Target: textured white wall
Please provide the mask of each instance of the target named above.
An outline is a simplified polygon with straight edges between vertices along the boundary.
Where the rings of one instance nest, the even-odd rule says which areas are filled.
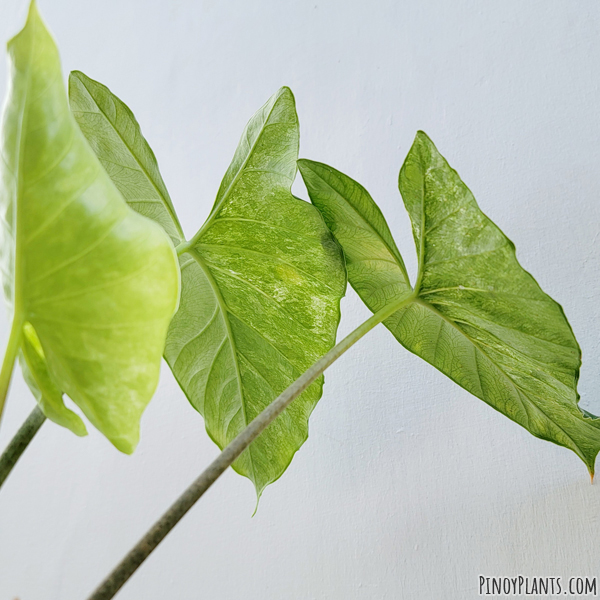
[[[396,187],[397,173],[418,128],[426,131],[472,189],[481,206],[517,245],[519,260],[564,307],[583,349],[582,406],[600,414],[600,298],[598,238],[600,233],[599,6],[595,0],[409,1],[145,0],[40,0],[40,7],[61,47],[65,71],[76,68],[107,84],[133,108],[155,153],[188,235],[205,219],[248,117],[281,85],[290,85],[296,96],[302,131],[301,156],[328,162],[363,183],[382,207],[410,269],[416,268],[409,224]],[[591,486],[585,467],[572,452],[534,438],[404,350],[380,326],[328,371],[324,397],[311,420],[311,436],[283,478],[266,490],[255,518],[252,484],[229,471],[122,590],[121,600],[299,600],[468,599],[477,597],[477,575],[600,575],[600,484]],[[45,425],[0,494],[0,600],[81,600],[218,451],[205,434],[201,417],[191,409],[165,367],[160,387],[144,418],[141,446],[133,457],[122,456],[94,431],[82,440],[52,424]],[[0,433],[2,447],[34,405],[19,375],[15,380]],[[25,16],[25,0],[0,0],[0,39],[16,33]],[[342,336],[369,314],[350,289],[343,302]],[[0,66],[0,92],[5,93],[6,68]],[[0,319],[2,340],[8,334],[5,319]],[[307,197],[299,181],[296,193]]]

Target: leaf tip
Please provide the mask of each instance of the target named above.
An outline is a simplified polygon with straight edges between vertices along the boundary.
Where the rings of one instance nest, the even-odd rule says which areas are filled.
[[[37,4],[37,0],[31,0],[28,11],[25,27],[36,21],[41,23],[42,21],[40,13]]]
[[[79,418],[79,422],[74,422],[71,431],[76,435],[79,437],[85,437],[89,434],[88,433],[87,429],[83,421]]]
[[[84,78],[85,78],[85,76],[82,71],[76,70],[72,70],[69,74],[69,82],[72,80],[80,80]]]
[[[107,436],[109,440],[115,448],[124,454],[129,455],[133,454],[137,446],[139,439],[139,432],[136,432],[135,435],[125,436]]]
[[[30,18],[37,16],[39,19],[39,11],[37,5],[37,0],[31,0],[28,11],[28,16],[27,20],[32,19]]]
[[[256,486],[256,502],[254,510],[251,516],[251,518],[255,518],[254,517],[257,513],[261,497],[263,492],[265,488],[260,489]]]
[[[416,134],[413,146],[425,146],[429,148],[435,148],[434,144],[430,137],[422,130],[418,130]]]
[[[37,0],[32,0],[29,5],[27,16],[25,23],[21,30],[7,41],[7,47],[9,50],[19,42],[22,38],[26,38],[28,35],[35,36],[39,35],[40,32],[51,38],[51,36],[39,12],[37,4]]]
[[[299,169],[301,173],[305,170],[312,170],[311,167],[313,163],[314,162],[308,159],[298,159],[297,162],[298,169]]]
[[[276,94],[277,98],[284,97],[288,97],[292,99],[293,100],[294,99],[294,95],[291,89],[287,86],[281,86]]]
[[[294,94],[290,88],[286,86],[281,86],[271,97],[267,103],[272,109],[281,103],[289,109],[291,106],[293,113],[293,121],[297,122],[296,106]]]
[[[591,483],[593,486],[595,475],[595,461],[597,456],[597,452],[591,455],[582,455],[578,453],[578,455],[583,461],[587,469],[590,476]]]

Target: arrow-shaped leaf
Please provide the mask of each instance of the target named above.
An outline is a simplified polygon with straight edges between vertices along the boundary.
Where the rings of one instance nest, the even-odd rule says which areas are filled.
[[[6,295],[12,309],[25,360],[27,378],[48,417],[82,434],[82,425],[61,405],[60,390],[69,395],[94,425],[125,453],[134,450],[139,436],[139,420],[156,387],[167,328],[177,304],[179,275],[172,245],[161,227],[130,210],[91,150],[69,110],[57,48],[32,3],[25,27],[8,45],[12,77],[3,119],[0,206],[2,225],[2,270]]]
[[[185,242],[154,158],[130,110],[104,86],[75,71],[70,78],[70,95],[72,110],[88,140],[132,207],[162,224],[181,247],[182,301],[169,331],[165,357],[191,404],[204,416],[208,433],[221,449],[248,425],[270,402],[334,344],[339,315],[339,303],[345,289],[345,277],[341,253],[317,210],[309,204],[293,197],[290,188],[295,176],[299,135],[293,95],[284,87],[251,118],[218,193],[217,199],[206,223],[190,242]],[[319,379],[244,452],[233,468],[253,481],[258,494],[285,471],[291,460],[308,435],[308,418],[322,393],[323,378]]]
[[[400,173],[400,190],[411,219],[419,260],[419,269],[412,303],[383,322],[401,344],[437,368],[460,385],[530,431],[534,435],[572,449],[578,454],[593,474],[595,458],[600,448],[600,420],[584,415],[578,407],[577,381],[580,363],[580,350],[562,308],[541,290],[536,281],[518,263],[513,245],[493,222],[481,212],[472,194],[424,133],[419,132]],[[298,163],[312,199],[345,251],[350,282],[370,309],[374,311],[410,292],[406,271],[379,210],[364,188],[346,176],[325,165],[303,160]]]

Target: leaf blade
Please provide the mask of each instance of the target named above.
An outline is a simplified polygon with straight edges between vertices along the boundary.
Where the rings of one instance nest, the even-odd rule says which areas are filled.
[[[216,391],[205,395],[203,406],[197,408],[204,414],[209,434],[222,448],[309,366],[334,345],[339,315],[339,303],[345,287],[340,252],[317,211],[309,204],[293,197],[290,189],[295,175],[298,146],[298,124],[293,96],[287,88],[282,88],[251,119],[221,186],[209,218],[191,242],[194,256],[218,293],[220,314],[226,326],[229,350],[215,355],[216,368],[206,374],[206,389]],[[322,393],[322,377],[260,436],[234,465],[234,469],[252,480],[259,496],[267,485],[281,476],[308,435],[308,418]],[[218,393],[225,384],[229,388]]]
[[[72,71],[69,76],[69,97],[71,109],[81,130],[105,169],[125,199],[132,208],[137,204],[147,203],[147,206],[136,211],[157,222],[167,231],[176,246],[185,238],[167,189],[159,170],[155,155],[142,133],[139,124],[130,109],[104,85],[88,77],[80,71]]]
[[[121,451],[131,453],[139,439],[139,420],[158,383],[160,358],[168,324],[178,302],[178,272],[173,247],[161,228],[130,210],[92,152],[69,111],[57,47],[32,3],[25,28],[8,43],[9,54],[12,64],[12,83],[3,118],[2,182],[0,202],[3,231],[2,259],[5,293],[13,311],[33,328],[54,387],[67,393],[101,432]],[[45,376],[40,366],[35,378],[38,382]]]
[[[369,194],[362,186],[340,172],[326,165],[301,158],[297,163],[313,204],[318,208],[331,231],[344,250],[349,281],[370,309],[375,313],[391,302],[400,300],[413,291],[402,258],[383,215]]]
[[[420,132],[400,174],[399,185],[412,219],[416,243],[421,250],[422,273],[419,294],[428,306],[460,333],[460,338],[476,348],[476,360],[484,359],[484,365],[469,369],[485,379],[496,367],[493,382],[504,379],[511,390],[496,390],[496,396],[489,403],[537,436],[570,448],[578,454],[592,472],[600,444],[597,422],[585,417],[577,406],[579,399],[576,388],[579,372],[581,352],[562,308],[543,292],[533,277],[519,265],[512,242],[481,211],[471,193],[426,135]],[[420,222],[415,205],[421,196],[418,187],[425,190]],[[475,385],[462,385],[474,393]],[[451,373],[453,368],[445,367],[442,372]],[[480,390],[477,396],[490,395]]]
[[[580,362],[580,351],[562,308],[541,290],[531,275],[519,265],[511,242],[480,210],[473,196],[426,135],[420,131],[400,173],[400,190],[411,219],[419,263],[414,302],[383,322],[402,345],[428,362],[467,390],[524,427],[534,435],[574,450],[593,474],[595,458],[600,448],[600,420],[579,410],[576,387]],[[311,166],[312,177],[304,177],[312,200],[321,211],[334,233],[348,214],[340,216],[331,207],[332,201],[314,175],[317,170],[322,178],[331,179],[332,168]],[[369,272],[363,281],[349,268],[349,281],[372,311],[379,308],[368,295],[369,285],[377,287],[377,277]],[[349,262],[370,248],[357,242],[359,249],[338,237]],[[335,172],[343,181],[347,196],[357,194],[361,186],[346,176]],[[338,212],[349,213],[357,207],[344,206],[342,193]],[[401,266],[395,265],[395,278],[402,278]],[[345,238],[353,238],[352,232],[346,232]]]

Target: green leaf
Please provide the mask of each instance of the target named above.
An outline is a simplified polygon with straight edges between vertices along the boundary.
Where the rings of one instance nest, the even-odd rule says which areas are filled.
[[[62,393],[56,386],[50,377],[41,344],[31,323],[25,323],[23,327],[20,362],[25,380],[32,392],[44,414],[54,422],[69,429],[78,436],[84,436],[88,434],[84,423],[80,417],[65,406]]]
[[[295,176],[299,136],[294,100],[290,90],[282,88],[251,118],[221,186],[207,222],[190,242],[185,242],[154,158],[130,110],[104,86],[75,71],[70,78],[71,108],[82,130],[132,207],[162,224],[180,246],[182,278],[181,304],[169,330],[165,358],[192,405],[204,416],[208,434],[223,449],[246,425],[335,343],[335,335],[340,316],[339,303],[345,291],[345,275],[341,252],[314,206],[293,197],[290,188]],[[233,466],[236,471],[252,480],[259,496],[266,486],[281,476],[308,435],[308,418],[322,393],[323,378],[319,379],[245,451]]]
[[[139,125],[130,109],[105,86],[79,71],[71,71],[69,78],[69,98],[71,109],[81,129],[106,171],[129,205],[141,214],[159,223],[167,232],[176,246],[185,239],[170,197],[159,170],[155,155],[143,135]]]
[[[541,290],[536,281],[518,263],[513,245],[493,222],[481,212],[472,194],[424,133],[419,132],[400,173],[400,190],[412,222],[419,261],[419,270],[412,303],[383,322],[402,345],[434,366],[464,388],[527,429],[535,436],[569,448],[579,455],[593,474],[595,458],[600,448],[600,420],[579,410],[576,387],[580,364],[580,349],[561,307]],[[319,209],[345,252],[350,283],[373,312],[410,293],[406,271],[379,210],[364,188],[346,176],[325,165],[303,160],[299,165],[312,201]]]
[[[363,187],[343,174],[326,165],[302,159],[297,162],[313,204],[320,210],[327,224],[344,251],[349,282],[372,311],[376,312],[391,303],[411,294],[412,290],[403,260],[380,210]]]
[[[3,118],[0,205],[2,232],[1,258],[5,293],[16,320],[24,329],[21,338],[26,377],[46,416],[83,434],[82,424],[62,404],[61,391],[65,392],[108,439],[122,452],[132,452],[139,438],[139,418],[156,389],[168,323],[177,306],[179,273],[172,244],[161,228],[128,207],[91,150],[69,110],[57,48],[32,3],[25,28],[8,44],[12,78]]]

